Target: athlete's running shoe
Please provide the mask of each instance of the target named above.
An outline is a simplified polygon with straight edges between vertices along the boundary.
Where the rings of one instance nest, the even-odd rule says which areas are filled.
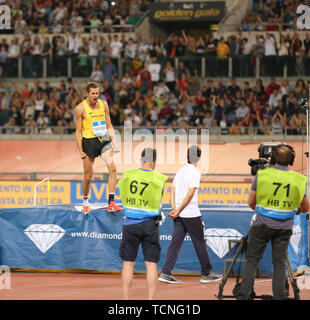
[[[88,205],[83,205],[83,211],[86,215],[87,214],[90,212],[90,206]]]
[[[109,205],[108,206],[107,211],[110,212],[117,212],[121,211],[121,208],[114,203],[116,202],[111,201]]]

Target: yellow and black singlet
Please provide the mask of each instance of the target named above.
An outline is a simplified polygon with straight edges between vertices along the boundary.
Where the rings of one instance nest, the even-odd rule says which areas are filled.
[[[87,139],[91,138],[100,137],[101,137],[107,134],[106,121],[104,103],[103,101],[98,99],[99,109],[92,109],[87,102],[87,100],[83,100],[83,105],[86,113],[86,117],[82,121],[82,136]]]

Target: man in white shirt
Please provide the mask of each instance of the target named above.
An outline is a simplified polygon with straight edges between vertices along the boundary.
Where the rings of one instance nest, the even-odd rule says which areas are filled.
[[[52,17],[58,21],[62,21],[67,17],[68,13],[66,6],[65,8],[64,2],[60,2],[58,6],[52,11]]]
[[[135,43],[134,42],[133,38],[129,38],[128,42],[125,47],[125,55],[127,55],[132,61],[135,58],[137,50],[137,47]]]
[[[236,116],[237,120],[243,120],[248,113],[249,111],[249,107],[247,106],[245,101],[243,100],[241,100],[240,105],[236,110]]]
[[[161,95],[164,95],[165,98],[168,98],[168,94],[170,90],[169,89],[164,83],[161,79],[160,79],[158,83],[154,88],[154,95],[156,98],[160,98]]]
[[[276,40],[273,34],[267,33],[266,32],[265,47],[265,56],[275,56],[276,54]]]
[[[265,64],[265,70],[269,76],[271,74],[273,77],[276,73],[277,71],[276,54],[277,56],[276,48],[277,44],[276,39],[274,35],[269,33],[266,33],[265,46],[265,59],[264,57]]]
[[[111,50],[111,55],[112,59],[118,59],[121,55],[121,53],[123,46],[122,42],[118,40],[118,35],[114,35],[113,39],[110,44]]]
[[[192,145],[187,151],[187,161],[189,162],[178,171],[173,181],[173,185],[171,195],[171,203],[172,211],[167,215],[174,220],[174,225],[172,239],[168,248],[165,263],[158,279],[159,281],[169,283],[177,283],[181,282],[171,275],[172,270],[175,265],[185,237],[187,233],[189,233],[201,266],[201,276],[200,283],[206,283],[216,281],[222,279],[222,276],[211,272],[212,267],[208,253],[206,242],[204,236],[204,223],[198,205],[198,193],[201,173],[196,168],[201,156],[201,150],[198,146]]]
[[[88,56],[91,57],[95,58],[96,57],[99,55],[99,39],[98,41],[97,35],[93,35],[93,36],[89,38],[88,47]]]
[[[66,33],[67,37],[67,45],[68,53],[71,55],[78,55],[80,46],[80,35],[75,33],[69,34],[68,32]]]
[[[8,54],[8,58],[17,58],[19,56],[20,52],[20,45],[18,44],[18,40],[19,39],[16,38],[12,39],[10,44]]]
[[[272,109],[276,109],[278,106],[278,101],[280,100],[281,102],[282,98],[282,95],[279,90],[275,88],[269,98],[269,105],[270,105]]]
[[[116,66],[118,66],[118,60],[121,56],[122,48],[123,50],[123,45],[121,41],[119,39],[117,34],[116,33],[113,37],[113,39],[110,44],[111,56],[112,63]]]
[[[157,58],[153,56],[152,61],[148,66],[148,71],[149,71],[151,75],[151,79],[152,87],[153,89],[157,84],[160,78],[161,65],[157,62]]]

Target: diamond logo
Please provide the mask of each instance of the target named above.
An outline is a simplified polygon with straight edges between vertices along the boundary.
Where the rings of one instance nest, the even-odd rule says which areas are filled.
[[[228,252],[229,249],[228,244],[228,240],[233,239],[240,239],[244,236],[236,230],[234,229],[209,228],[205,230],[205,237],[207,244],[211,249],[219,258],[223,258]],[[236,244],[234,243],[233,242],[231,247],[232,247]]]
[[[290,243],[292,246],[296,254],[298,254],[299,243],[300,243],[302,231],[300,227],[301,226],[295,225],[293,227],[293,231],[292,235],[290,239]]]
[[[47,252],[50,248],[64,236],[65,232],[65,230],[59,226],[54,224],[33,224],[24,230],[24,232],[29,239],[34,243],[39,250],[43,253]]]

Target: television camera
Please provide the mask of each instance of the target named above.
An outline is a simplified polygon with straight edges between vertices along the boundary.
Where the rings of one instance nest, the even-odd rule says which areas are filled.
[[[251,168],[251,175],[255,176],[256,175],[258,170],[262,170],[267,168],[270,167],[270,161],[273,149],[281,143],[275,142],[262,142],[258,148],[259,158],[254,159],[252,158],[248,160],[248,163]]]

